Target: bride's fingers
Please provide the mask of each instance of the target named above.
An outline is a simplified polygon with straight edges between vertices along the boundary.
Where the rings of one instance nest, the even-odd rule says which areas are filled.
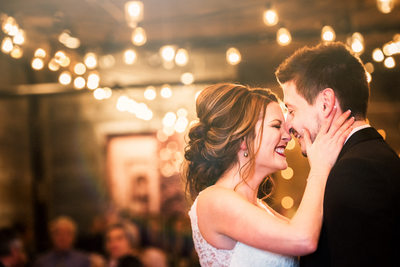
[[[350,128],[347,128],[344,132],[338,139],[337,143],[341,146],[343,146],[343,145],[345,142],[348,136],[353,129],[353,127],[348,127]]]
[[[335,134],[346,121],[349,116],[350,116],[351,112],[352,111],[348,110],[347,111],[340,115],[332,124],[328,132],[329,135],[330,133],[330,136],[334,136]]]
[[[337,110],[337,108],[335,105],[334,107],[328,116],[328,119],[323,122],[322,124],[319,132],[322,133],[327,133],[329,130],[332,124],[332,122]]]
[[[347,137],[348,133],[346,136],[347,129],[348,131],[350,128],[350,132],[352,129],[351,125],[352,126],[356,118],[352,117],[348,119],[340,126],[340,127],[336,132],[333,137],[333,138],[340,137],[344,135]]]
[[[308,150],[311,146],[312,144],[309,132],[307,131],[309,130],[303,129],[303,139],[305,143],[306,149],[307,152]]]

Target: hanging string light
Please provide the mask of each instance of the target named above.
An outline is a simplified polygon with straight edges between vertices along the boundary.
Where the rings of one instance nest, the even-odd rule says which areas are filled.
[[[40,70],[44,67],[44,63],[43,59],[39,58],[34,58],[31,63],[32,68],[35,70]]]
[[[65,85],[66,85],[70,84],[72,80],[72,76],[71,75],[68,71],[65,71],[61,73],[59,77],[59,83]]]
[[[174,60],[175,56],[175,47],[171,45],[166,45],[162,47],[161,47],[159,52],[163,60],[167,62],[172,62]]]
[[[381,49],[379,48],[375,48],[377,49],[374,49],[372,53],[372,58],[373,56],[374,61],[378,62],[382,62],[384,59],[384,55]]]
[[[5,37],[2,42],[1,47],[2,52],[6,54],[10,53],[13,49],[14,46],[11,38],[9,37]]]
[[[188,61],[189,61],[189,57],[188,53],[186,49],[180,48],[182,49],[178,49],[175,56],[175,63],[179,66],[183,66],[187,65]]]
[[[330,26],[327,25],[323,27],[321,33],[321,39],[326,42],[331,42],[335,40],[336,36],[334,29]]]
[[[395,67],[396,63],[395,65],[395,61],[393,57],[387,57],[384,61],[384,63],[385,67],[390,69]]]
[[[170,98],[172,95],[172,91],[170,86],[166,84],[162,86],[161,91],[160,93],[161,97],[166,98]]]
[[[349,46],[350,46],[352,51],[358,55],[362,54],[362,53],[364,50],[364,39],[361,33],[357,32],[354,32],[351,37],[349,37],[347,41]]]
[[[277,24],[279,20],[278,14],[277,13],[275,9],[270,8],[270,6],[269,5],[265,11],[264,11],[263,15],[263,19],[264,23],[268,26],[273,26]]]
[[[18,45],[14,45],[14,46],[10,54],[11,56],[12,57],[16,59],[18,59],[22,57],[23,55],[23,51]]]
[[[97,57],[95,53],[91,52],[87,53],[84,57],[84,62],[87,67],[87,68],[92,69],[96,68],[97,66]]]
[[[279,45],[284,46],[289,45],[291,42],[292,38],[290,32],[285,28],[283,27],[279,29],[277,33],[277,41]]]
[[[226,59],[228,63],[232,65],[236,65],[240,63],[241,61],[241,54],[239,50],[237,48],[231,47],[226,52]]]
[[[137,27],[133,30],[131,39],[133,44],[137,46],[141,46],[145,44],[147,42],[147,38],[145,30],[141,27]]]
[[[126,49],[123,55],[123,57],[125,64],[130,65],[134,64],[136,60],[137,56],[136,51],[132,49],[128,49],[127,51]]]
[[[125,16],[128,26],[133,28],[137,26],[137,23],[141,21],[143,18],[143,11],[144,7],[142,2],[140,1],[129,1],[125,3]]]
[[[386,14],[390,13],[393,9],[395,4],[395,0],[376,0],[377,7],[379,11],[385,14]]]

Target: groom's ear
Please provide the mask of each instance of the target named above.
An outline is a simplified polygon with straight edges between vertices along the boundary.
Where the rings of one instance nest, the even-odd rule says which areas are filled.
[[[325,89],[321,91],[317,97],[316,101],[317,107],[322,115],[326,118],[330,115],[336,104],[336,98],[334,90],[330,88],[325,88]]]

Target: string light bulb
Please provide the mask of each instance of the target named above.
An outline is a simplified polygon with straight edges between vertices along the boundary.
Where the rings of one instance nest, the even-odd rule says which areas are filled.
[[[125,17],[127,21],[128,26],[133,28],[136,27],[137,23],[141,21],[143,18],[143,11],[144,7],[142,2],[140,1],[129,1],[125,3]]]
[[[181,75],[181,82],[185,85],[189,85],[193,83],[194,81],[194,75],[191,73],[190,72],[186,72]]]
[[[180,48],[182,49],[178,49],[175,56],[175,63],[179,66],[183,66],[187,65],[188,61],[189,61],[189,57],[188,53],[186,49]]]
[[[232,65],[236,65],[240,63],[241,61],[241,54],[239,50],[237,48],[231,47],[226,52],[226,59],[228,63]]]
[[[124,60],[125,64],[130,65],[134,64],[136,60],[137,56],[136,51],[132,49],[128,49],[127,51],[126,49],[123,55]]]
[[[384,14],[388,14],[389,13],[393,10],[395,3],[395,1],[393,0],[376,0],[376,2],[378,10]]]
[[[326,42],[331,42],[335,40],[336,39],[336,35],[334,29],[330,26],[327,25],[323,27],[321,33],[321,39]]]
[[[375,48],[373,51],[372,56],[374,60],[374,61],[378,62],[382,62],[384,59],[384,55],[381,49],[379,48]]]
[[[77,89],[83,89],[85,86],[86,82],[84,78],[82,77],[76,77],[74,80],[74,87]]]
[[[97,66],[97,57],[95,53],[90,52],[88,53],[84,56],[84,62],[87,67],[87,68],[92,69],[96,68]]]
[[[175,56],[175,48],[171,45],[167,45],[160,48],[160,50],[161,57],[162,57],[164,61],[168,62],[172,62],[174,60]]]
[[[361,33],[357,32],[356,32],[352,34],[352,36],[348,39],[348,43],[351,48],[352,51],[358,55],[362,54],[362,53],[364,50],[364,39]]]
[[[145,44],[147,41],[147,36],[145,30],[141,27],[137,27],[133,30],[132,34],[132,38],[131,39],[133,44],[137,46],[141,46]]]
[[[98,73],[97,72],[93,72],[89,74],[87,80],[87,85],[88,89],[92,90],[97,89],[100,83],[100,77]]]
[[[65,85],[66,85],[70,84],[72,80],[72,76],[71,75],[68,71],[65,71],[61,73],[59,77],[59,83]]]
[[[10,54],[11,56],[12,57],[16,59],[18,59],[22,57],[23,55],[23,50],[17,45],[16,44],[13,48],[13,49]]]
[[[36,49],[34,53],[34,57],[43,58],[47,57],[46,56],[46,51],[44,49],[40,48]]]
[[[1,47],[2,52],[4,52],[6,54],[10,53],[13,49],[14,46],[12,41],[10,37],[5,37],[2,42]]]
[[[290,32],[285,28],[283,27],[279,29],[277,33],[277,41],[279,45],[284,46],[289,45],[291,42],[292,38]]]
[[[44,67],[44,63],[42,59],[40,58],[34,58],[31,63],[32,68],[35,70],[40,70]]]
[[[268,8],[268,9],[265,10],[263,14],[263,19],[264,23],[268,26],[273,26],[277,24],[279,20],[279,18],[277,12],[273,9]]]
[[[25,32],[23,30],[19,29],[17,33],[13,38],[13,40],[14,44],[21,45],[25,42]]]
[[[162,98],[170,98],[172,95],[172,91],[170,86],[166,84],[167,85],[163,85],[161,89],[160,94]]]
[[[144,96],[147,100],[151,100],[150,101],[155,99],[157,95],[156,92],[155,88],[152,86],[150,86],[146,88],[144,92]]]
[[[384,63],[385,67],[390,69],[395,67],[396,63],[395,65],[395,61],[393,57],[387,57],[384,61]]]

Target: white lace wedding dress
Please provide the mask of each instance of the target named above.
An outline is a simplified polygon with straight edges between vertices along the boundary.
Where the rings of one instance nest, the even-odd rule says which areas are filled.
[[[218,249],[209,244],[202,236],[198,227],[196,207],[197,207],[197,197],[189,212],[189,214],[191,221],[194,245],[198,255],[200,263],[202,267],[260,267],[258,266],[267,267],[295,267],[299,266],[298,262],[296,258],[282,255],[258,249],[239,242],[236,243],[235,247],[231,250]],[[263,206],[266,211],[272,214],[265,206]]]

